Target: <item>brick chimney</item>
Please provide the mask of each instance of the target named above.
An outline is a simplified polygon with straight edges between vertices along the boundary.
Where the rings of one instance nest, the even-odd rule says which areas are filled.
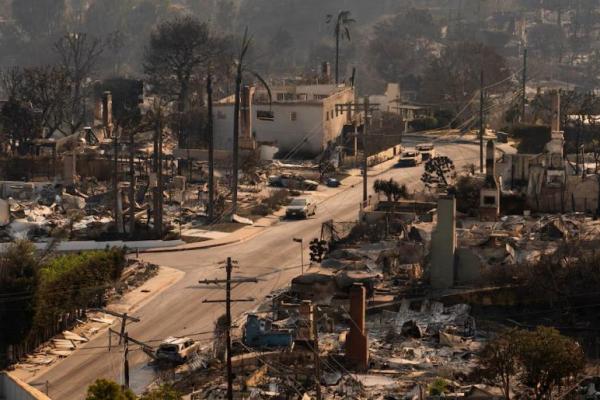
[[[480,191],[480,209],[479,207],[480,219],[483,221],[496,221],[500,214],[500,188],[496,178],[495,167],[495,144],[493,140],[488,140],[486,148],[486,173],[485,182]]]
[[[102,96],[102,123],[106,133],[106,137],[111,137],[113,128],[112,113],[112,95],[110,91],[105,91]]]
[[[346,356],[349,363],[358,371],[367,371],[369,360],[368,341],[365,326],[366,298],[366,289],[362,284],[356,283],[350,288],[350,331],[346,340]]]
[[[300,326],[297,332],[296,336],[296,340],[305,341],[311,341],[314,339],[313,334],[313,322],[314,324],[313,315],[313,306],[310,300],[304,300],[300,305],[299,310],[300,322]]]

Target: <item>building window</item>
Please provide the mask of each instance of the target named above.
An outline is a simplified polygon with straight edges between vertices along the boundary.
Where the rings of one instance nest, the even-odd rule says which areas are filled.
[[[297,112],[293,111],[290,114],[290,120],[292,121],[296,121],[297,119]]]
[[[496,201],[495,197],[493,196],[484,196],[483,201],[484,205],[489,205],[487,206],[494,205],[495,205]]]
[[[330,120],[329,119],[329,111],[326,111],[326,121]]]
[[[256,115],[256,116],[258,120],[267,121],[273,121],[274,119],[274,115],[273,111],[263,110],[257,110]]]
[[[283,101],[284,99],[284,93],[277,93],[277,101]]]

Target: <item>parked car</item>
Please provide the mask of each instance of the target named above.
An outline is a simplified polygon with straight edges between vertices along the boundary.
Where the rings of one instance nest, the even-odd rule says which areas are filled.
[[[341,183],[338,179],[334,178],[328,178],[326,182],[326,185],[333,188],[338,187],[342,184]]]
[[[160,360],[169,361],[175,363],[184,363],[194,354],[198,352],[199,348],[199,342],[196,342],[192,339],[185,337],[182,338],[168,337],[159,346],[155,354],[157,359]]]
[[[316,215],[316,203],[312,199],[308,198],[296,198],[286,207],[286,217],[291,218],[295,217],[306,218],[312,215]]]
[[[402,153],[402,155],[400,156],[398,164],[403,167],[408,166],[416,166],[422,163],[422,156],[420,152],[416,150],[410,150]]]
[[[281,176],[277,175],[272,175],[268,177],[268,185],[274,187],[284,187]]]
[[[313,191],[317,190],[319,183],[316,181],[305,179],[301,182],[301,183],[303,190]]]
[[[433,143],[424,143],[416,146],[416,150],[420,152],[422,157],[422,161],[426,161],[432,158],[436,157],[436,152],[435,147]]]

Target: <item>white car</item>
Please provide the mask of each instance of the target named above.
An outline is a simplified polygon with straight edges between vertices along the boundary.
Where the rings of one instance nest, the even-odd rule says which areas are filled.
[[[436,157],[436,152],[435,147],[433,143],[424,143],[416,146],[416,150],[420,152],[422,156],[422,161],[426,161],[432,158]]]
[[[312,199],[308,198],[296,198],[286,207],[286,217],[290,218],[295,217],[306,218],[312,215],[316,215],[316,203]]]
[[[198,352],[199,346],[199,342],[196,342],[192,339],[186,337],[182,338],[168,337],[159,346],[155,354],[157,359],[178,363],[185,363],[194,353]]]
[[[420,152],[416,150],[410,150],[402,153],[400,157],[398,162],[399,166],[405,167],[410,166],[416,166],[422,163],[422,156]]]

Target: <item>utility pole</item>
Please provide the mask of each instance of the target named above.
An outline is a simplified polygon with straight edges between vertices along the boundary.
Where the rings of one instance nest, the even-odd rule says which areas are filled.
[[[129,184],[130,184],[128,196],[130,205],[129,206],[129,236],[133,238],[135,234],[136,225],[135,216],[135,185],[136,181],[135,172],[135,129],[130,127],[129,138],[129,171],[130,175]]]
[[[524,47],[523,52],[523,65],[522,88],[522,93],[521,116],[521,123],[525,122],[526,96],[527,71],[527,61],[528,51],[527,47]]]
[[[363,202],[366,202],[368,198],[368,160],[367,141],[366,137],[368,133],[368,128],[370,121],[370,115],[369,100],[368,96],[364,96],[364,112],[365,118],[363,128],[363,134],[362,138],[364,155],[363,158]]]
[[[209,222],[212,222],[214,217],[214,192],[215,194],[214,185],[214,143],[213,120],[212,90],[212,76],[210,70],[207,77],[207,101],[208,121],[207,125],[208,137],[208,210],[208,218]]]
[[[129,374],[128,349],[128,342],[129,344],[128,335],[126,331],[123,335],[124,341],[124,381],[125,387],[129,388]]]
[[[316,389],[316,400],[322,400],[321,386],[320,382],[321,378],[321,368],[319,347],[318,330],[318,309],[315,304],[313,311],[313,325],[314,347],[314,353]]]
[[[203,303],[226,303],[226,322],[227,326],[226,330],[227,374],[227,400],[233,400],[233,376],[231,356],[231,329],[232,325],[231,310],[231,303],[236,302],[251,302],[256,300],[252,298],[240,299],[231,299],[231,283],[256,283],[259,281],[255,278],[232,278],[232,273],[234,261],[232,261],[231,257],[228,257],[226,263],[226,280],[219,279],[198,281],[199,283],[206,284],[217,284],[226,283],[226,296],[225,300],[203,300]]]
[[[480,155],[480,173],[484,173],[484,163],[483,142],[485,130],[484,111],[484,75],[483,64],[480,73],[480,126],[479,133]]]
[[[362,111],[364,115],[362,138],[363,150],[363,164],[362,168],[363,182],[363,202],[366,202],[368,198],[368,176],[367,172],[368,162],[367,140],[368,128],[371,118],[373,112],[379,109],[379,104],[371,103],[366,95],[363,102],[364,103],[346,103],[336,104],[336,111],[352,113]]]
[[[121,213],[120,207],[121,203],[119,187],[119,159],[118,161],[119,152],[118,127],[114,132],[113,139],[114,164],[113,167],[113,185],[114,199],[113,197],[114,205],[113,203],[114,211],[113,213],[114,217],[114,221],[118,231],[120,233],[122,232],[121,219],[122,218]]]

